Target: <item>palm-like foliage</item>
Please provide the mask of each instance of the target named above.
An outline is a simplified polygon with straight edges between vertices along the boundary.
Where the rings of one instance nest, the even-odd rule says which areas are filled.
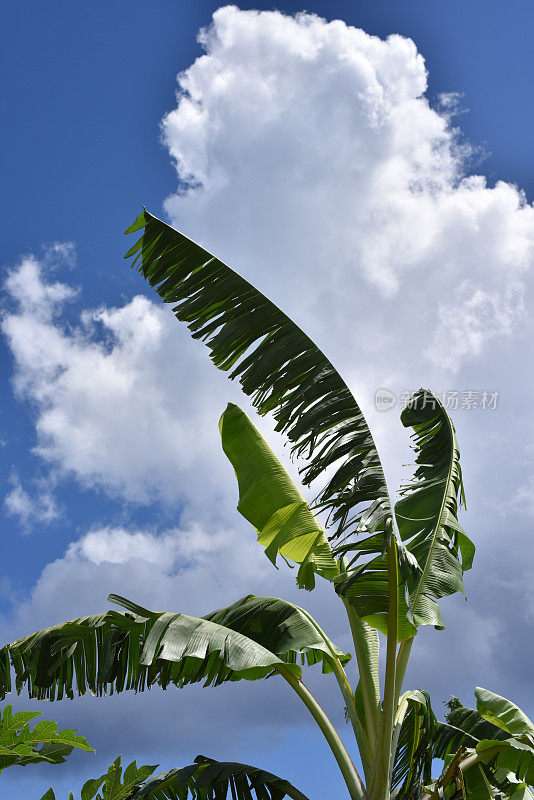
[[[282,800],[287,796],[296,800],[307,800],[307,798],[289,782],[273,774],[255,767],[235,762],[220,762],[204,756],[197,756],[193,764],[183,768],[170,770],[148,780],[129,796],[127,800],[190,800],[225,800],[229,795],[236,800],[251,800],[255,797],[259,800]]]
[[[463,780],[469,793],[478,800],[489,800],[494,796],[511,798],[532,797],[531,787],[534,783],[534,724],[523,711],[510,701],[488,690],[479,687],[475,690],[477,709],[466,708],[455,698],[449,702],[449,711],[444,722],[438,725],[434,736],[433,749],[435,756],[443,759],[446,765],[443,775],[435,784],[435,791],[443,790],[450,796],[454,784],[459,782],[459,776],[465,772]]]
[[[123,770],[120,756],[109,767],[106,773],[97,778],[91,779],[85,782],[81,790],[81,800],[127,800],[133,797],[137,791],[155,771],[156,766],[145,765],[138,767],[135,761],[131,763]],[[40,800],[56,800],[56,795],[51,786]],[[165,794],[151,794],[151,798],[165,798]],[[75,800],[72,791],[69,796],[69,800]]]
[[[63,763],[75,748],[87,751],[93,751],[83,736],[77,735],[75,730],[70,729],[58,730],[57,722],[46,720],[40,720],[32,726],[32,721],[41,716],[41,712],[33,712],[21,711],[13,714],[11,705],[7,705],[0,712],[0,773],[9,766],[24,766],[42,762],[54,764]]]
[[[333,524],[330,536],[334,542],[342,541],[363,524],[367,530],[382,530],[391,513],[388,492],[380,460],[366,421],[348,388],[329,360],[294,322],[253,286],[207,251],[144,210],[127,232],[144,229],[143,235],[127,254],[139,263],[139,270],[165,301],[172,304],[177,318],[187,324],[194,338],[207,342],[214,365],[230,373],[232,379],[237,378],[260,414],[273,413],[277,430],[286,434],[294,454],[306,458],[302,476],[304,485],[324,476],[329,467],[335,467],[318,494],[317,505],[330,513]]]
[[[463,574],[473,563],[474,547],[459,523],[458,510],[464,496],[455,429],[444,408],[430,392],[419,390],[403,412],[402,423],[412,429],[417,466],[393,512],[377,450],[361,410],[332,364],[303,331],[253,286],[210,253],[144,210],[127,232],[144,231],[129,253],[139,270],[196,338],[206,342],[215,365],[237,379],[260,415],[273,414],[276,429],[285,435],[301,465],[302,483],[319,487],[311,508],[257,429],[239,407],[229,404],[220,421],[221,444],[236,473],[239,492],[238,510],[252,525],[269,561],[288,560],[298,565],[297,584],[312,591],[318,576],[331,582],[348,616],[358,671],[358,682],[353,688],[344,669],[350,657],[334,645],[307,611],[283,599],[249,596],[199,619],[176,612],[152,612],[113,594],[110,599],[124,608],[74,620],[22,638],[0,650],[0,695],[10,691],[13,671],[17,692],[25,686],[33,697],[57,699],[89,690],[96,694],[174,686],[200,681],[207,685],[280,676],[296,692],[321,730],[336,759],[352,800],[417,800],[431,796],[479,800],[526,790],[533,777],[531,722],[511,703],[490,693],[480,694],[478,712],[454,708],[445,723],[437,724],[427,694],[417,690],[402,691],[405,669],[419,625],[443,626],[438,600],[463,589]],[[286,781],[252,767],[202,759],[189,767],[147,780],[130,798],[224,798],[230,790],[234,799],[280,800],[285,794],[301,800],[301,794]],[[364,770],[361,776],[330,720],[302,680],[303,668],[318,663],[337,680]],[[386,665],[382,688],[378,670],[380,633],[386,637]],[[434,758],[444,759],[444,772],[433,782],[431,772]]]
[[[81,790],[81,800],[157,800],[226,800],[229,794],[235,800],[282,800],[286,796],[296,800],[309,800],[289,782],[271,773],[246,764],[234,762],[220,762],[199,754],[191,765],[177,769],[172,769],[153,776],[156,767],[147,765],[138,767],[135,761],[128,765],[123,772],[120,757],[115,760],[104,774],[97,778],[86,781]],[[56,793],[50,788],[40,800],[56,800]],[[69,800],[74,800],[71,792]]]

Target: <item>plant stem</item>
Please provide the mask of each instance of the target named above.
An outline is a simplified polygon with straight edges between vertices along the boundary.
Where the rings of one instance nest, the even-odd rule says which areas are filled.
[[[389,796],[389,773],[394,717],[394,705],[396,685],[396,665],[398,614],[398,564],[396,540],[392,534],[387,547],[388,583],[388,627],[383,710],[381,732],[379,744],[374,796],[375,800],[386,800]]]
[[[474,753],[468,756],[459,763],[459,767],[462,772],[480,761],[480,757],[478,753]]]
[[[343,601],[347,612],[355,649],[364,706],[365,726],[371,752],[376,751],[379,724],[380,720],[380,692],[373,676],[372,667],[374,656],[369,647],[369,643],[366,633],[365,624],[351,606],[348,600],[344,597]]]
[[[360,721],[356,712],[353,692],[344,669],[330,641],[324,632],[312,617],[304,609],[300,609],[317,631],[327,646],[330,652],[330,656],[329,663],[336,678],[344,699],[346,707],[353,729],[360,754],[366,780],[367,781],[369,777],[369,773],[372,763],[371,751],[369,738]]]
[[[395,703],[395,709],[394,726],[392,738],[392,744],[390,756],[389,775],[389,783],[391,786],[391,781],[395,757],[396,752],[401,729],[408,707],[408,701],[404,697],[399,706],[398,699]],[[413,766],[413,760],[410,767],[410,774]],[[398,669],[398,657],[397,659],[397,671]],[[413,741],[412,743],[412,751],[413,749]]]
[[[396,713],[401,692],[407,665],[411,651],[412,646],[414,641],[414,637],[401,641],[397,655],[396,666],[395,694],[394,707]]]
[[[346,706],[353,729],[360,754],[365,777],[367,782],[369,781],[372,764],[372,753],[368,737],[360,722],[356,712],[353,693],[345,671],[339,662],[337,658],[330,663],[336,677],[345,701]]]
[[[352,800],[368,800],[367,793],[360,777],[337,732],[324,711],[315,698],[302,681],[296,678],[281,666],[277,669],[302,700],[312,715],[326,739],[339,766]]]

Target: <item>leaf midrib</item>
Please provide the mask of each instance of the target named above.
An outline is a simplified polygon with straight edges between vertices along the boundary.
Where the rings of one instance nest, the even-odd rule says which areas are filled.
[[[429,553],[417,587],[413,604],[413,608],[415,609],[431,559],[444,508],[448,494],[452,471],[454,466],[454,432],[452,427],[452,423],[448,415],[445,415],[448,429],[451,436],[451,457],[441,505],[438,517],[438,521],[435,527],[431,545],[429,549]]]

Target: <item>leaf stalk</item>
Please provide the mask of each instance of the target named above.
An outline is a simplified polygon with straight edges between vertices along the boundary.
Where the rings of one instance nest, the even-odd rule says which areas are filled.
[[[302,700],[310,712],[324,736],[337,762],[352,800],[369,800],[366,790],[360,777],[336,730],[328,717],[316,699],[302,681],[298,679],[290,672],[281,665],[278,670]]]
[[[389,777],[394,721],[396,686],[397,632],[398,626],[398,561],[396,539],[391,534],[387,547],[388,581],[388,627],[383,709],[375,783],[373,796],[375,800],[386,800],[389,796]]]

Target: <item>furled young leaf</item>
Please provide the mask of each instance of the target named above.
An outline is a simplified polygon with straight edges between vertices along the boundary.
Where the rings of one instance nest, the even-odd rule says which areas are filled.
[[[386,484],[377,451],[365,419],[346,385],[327,358],[295,323],[249,283],[203,248],[144,210],[126,233],[144,230],[140,239],[125,256],[135,256],[133,263],[166,303],[171,303],[178,319],[186,322],[194,338],[206,341],[214,364],[237,379],[260,414],[273,412],[277,430],[286,434],[296,455],[308,460],[301,474],[306,485],[319,477],[326,481],[317,498],[318,506],[328,512],[335,527],[328,537],[334,542],[341,541],[355,531],[363,518],[368,531],[383,530],[385,518],[392,516]]]
[[[372,628],[349,609],[349,619],[353,636],[355,641],[359,678],[354,694],[355,711],[360,722],[373,747],[376,743],[381,714],[380,684],[379,671],[379,655],[380,649],[379,636],[377,630]]]
[[[109,599],[127,608],[127,612],[110,611],[64,623],[27,636],[8,645],[0,652],[1,663],[9,665],[10,658],[15,671],[17,692],[27,688],[31,697],[54,700],[88,691],[98,695],[129,690],[141,691],[154,685],[179,687],[192,682],[217,685],[225,681],[250,680],[268,677],[283,667],[298,678],[302,669],[295,663],[299,654],[311,664],[334,656],[344,662],[348,659],[327,639],[314,621],[298,607],[275,598],[257,598],[250,596],[201,619],[177,613],[152,612],[113,594]],[[11,688],[11,673],[7,667],[1,675],[0,691],[5,695]],[[323,670],[328,671],[330,666],[323,662]],[[241,634],[240,627],[251,635]]]
[[[441,403],[430,392],[421,389],[413,397],[402,413],[401,418],[404,427],[412,427],[417,466],[413,480],[401,489],[402,498],[395,504],[395,514],[402,541],[417,560],[420,568],[408,581],[410,589],[410,604],[415,625],[432,624],[439,628],[444,627],[436,600],[459,591],[464,592],[463,571],[470,568],[473,560],[474,546],[463,530],[457,518],[458,506],[463,498],[463,488],[459,458],[459,451],[453,425]]]
[[[20,712],[13,714],[11,705],[7,705],[0,714],[0,771],[11,765],[25,766],[32,763],[47,762],[56,764],[64,762],[67,756],[71,754],[74,748],[93,752],[91,748],[83,736],[77,736],[75,730],[66,729],[59,731],[57,723],[52,721],[38,721],[32,729],[30,720],[40,716],[42,712]]]
[[[300,565],[297,580],[301,588],[313,589],[315,582],[315,572],[331,580],[340,572],[328,541],[322,529],[299,491],[276,456],[244,412],[237,405],[229,404],[220,421],[220,430],[223,449],[233,466],[238,480],[239,492],[238,510],[254,527],[258,534],[258,542],[266,548],[266,554],[275,566],[278,554]]]
[[[259,768],[235,762],[220,762],[204,756],[197,756],[193,764],[181,769],[175,769],[164,772],[148,780],[141,786],[130,794],[125,800],[186,800],[223,800],[230,794],[233,800],[279,800],[287,796],[297,800],[308,800],[305,796],[289,782]]]

